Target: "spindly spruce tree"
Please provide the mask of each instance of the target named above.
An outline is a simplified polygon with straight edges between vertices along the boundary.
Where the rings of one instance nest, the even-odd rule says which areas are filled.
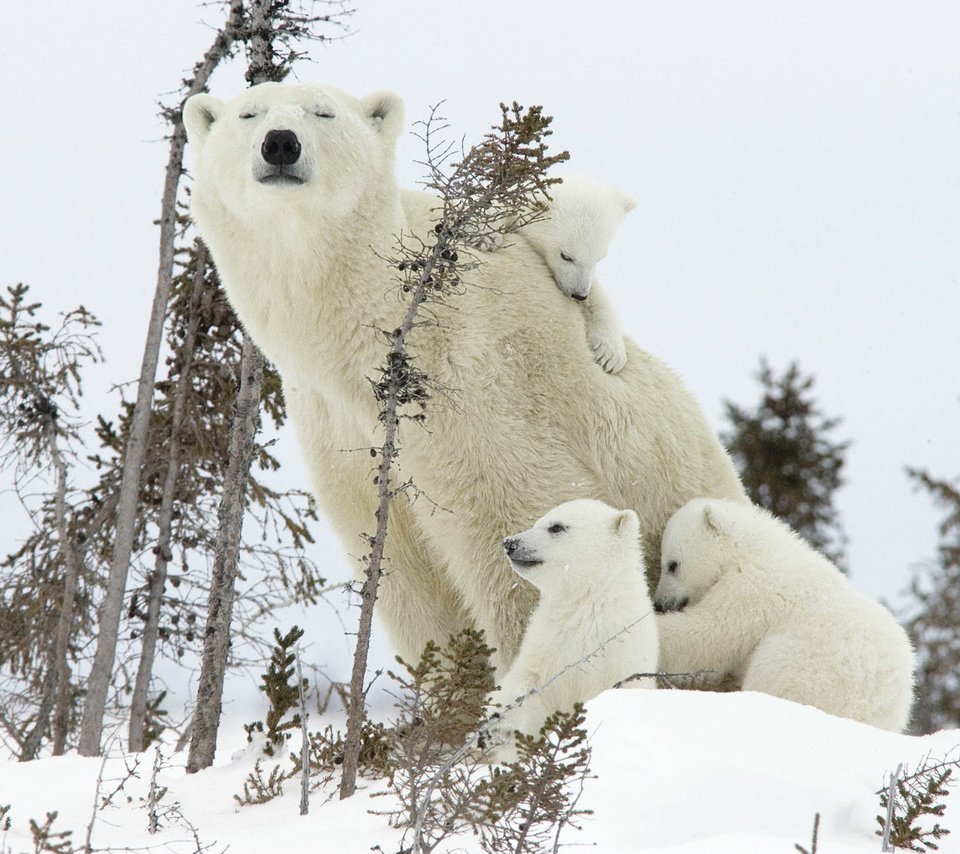
[[[834,493],[844,482],[842,475],[848,441],[836,442],[831,435],[841,419],[825,417],[812,396],[814,377],[803,375],[795,361],[778,377],[764,357],[756,377],[763,387],[759,405],[753,411],[725,400],[725,414],[731,428],[721,436],[739,471],[749,498],[787,523],[813,546],[839,565],[843,567],[845,538],[834,502]]]
[[[936,479],[924,471],[908,469],[909,476],[947,512],[940,525],[941,539],[936,560],[922,567],[911,583],[909,616],[905,626],[915,645],[917,655],[916,678],[916,696],[911,729],[919,734],[960,726],[960,477],[951,481]]]

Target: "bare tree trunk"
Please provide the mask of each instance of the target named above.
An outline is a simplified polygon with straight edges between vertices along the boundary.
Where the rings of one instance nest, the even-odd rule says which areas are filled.
[[[159,621],[168,563],[171,558],[172,521],[176,491],[181,469],[180,454],[180,429],[183,422],[187,393],[192,377],[191,372],[198,329],[199,302],[203,289],[207,266],[207,250],[202,242],[197,241],[195,253],[195,268],[187,334],[181,346],[180,353],[182,362],[174,393],[170,423],[170,435],[165,474],[158,517],[158,531],[155,566],[150,578],[147,602],[147,614],[142,631],[141,652],[131,703],[128,743],[129,752],[138,752],[145,749],[144,736],[149,685],[152,675],[159,630]]]
[[[220,521],[216,543],[196,709],[186,771],[193,773],[212,764],[215,753],[224,679],[230,644],[230,624],[237,572],[243,518],[245,510],[245,488],[253,456],[264,362],[263,357],[250,339],[244,334],[240,387],[235,406],[228,465],[219,515]]]
[[[118,501],[115,538],[105,597],[100,609],[98,642],[88,683],[79,743],[79,754],[87,756],[99,755],[106,700],[112,676],[125,589],[136,529],[136,515],[142,464],[144,456],[164,319],[173,275],[176,222],[176,203],[183,163],[185,132],[182,121],[182,111],[179,107],[166,113],[173,126],[166,170],[160,222],[160,254],[158,274],[129,436],[124,453],[124,462]],[[210,76],[221,60],[230,52],[243,20],[242,0],[231,0],[228,20],[184,87],[184,99],[205,89]]]
[[[307,815],[309,811],[310,746],[308,724],[308,711],[306,705],[299,646],[296,650],[296,665],[298,684],[298,691],[301,725],[301,788],[299,809],[301,815]]]
[[[252,460],[264,363],[264,357],[245,332],[241,360],[241,383],[237,398],[232,429],[229,463],[224,485],[208,608],[208,615],[187,770],[191,774],[213,764],[222,703],[223,686],[230,645],[230,628],[245,505],[244,494]],[[247,79],[253,86],[272,78],[273,33],[270,0],[249,0],[249,38]]]
[[[55,515],[64,567],[63,594],[54,643],[54,665],[56,676],[56,694],[53,724],[53,755],[58,756],[64,753],[69,724],[70,678],[71,674],[68,659],[70,638],[73,626],[74,609],[80,573],[80,562],[69,533],[66,502],[66,486],[67,468],[54,433],[50,439],[56,475]]]
[[[51,658],[40,704],[34,724],[24,740],[20,756],[22,761],[36,758],[45,733],[51,724],[50,717],[53,712],[53,755],[63,755],[69,724],[70,669],[68,660],[69,644],[79,577],[79,559],[70,540],[66,503],[67,467],[57,441],[56,427],[52,422],[46,426],[46,438],[56,475],[54,502],[54,514],[64,573],[62,598],[53,640]]]
[[[387,359],[380,419],[385,428],[384,444],[381,448],[377,479],[378,504],[376,512],[376,532],[371,541],[371,550],[366,559],[365,578],[361,593],[360,616],[349,691],[349,703],[339,795],[341,799],[352,796],[355,790],[361,744],[362,725],[365,717],[365,678],[372,628],[372,619],[377,595],[388,528],[389,511],[395,493],[390,484],[390,473],[399,449],[396,441],[401,393],[406,390],[410,377],[405,340],[412,329],[419,308],[427,296],[424,282],[430,280],[437,258],[431,258],[424,267],[401,326],[391,334],[391,348]],[[434,255],[439,257],[439,250],[434,249]]]
[[[37,757],[44,736],[49,726],[50,716],[54,707],[56,690],[56,670],[52,661],[45,676],[41,698],[34,723],[30,730],[20,739],[20,746],[19,761],[31,761]]]

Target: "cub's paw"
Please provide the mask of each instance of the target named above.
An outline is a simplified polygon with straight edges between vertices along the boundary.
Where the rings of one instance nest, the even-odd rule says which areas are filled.
[[[591,332],[588,337],[588,343],[595,356],[595,360],[607,373],[614,374],[620,372],[626,363],[626,350],[621,336],[609,337],[597,332]]]

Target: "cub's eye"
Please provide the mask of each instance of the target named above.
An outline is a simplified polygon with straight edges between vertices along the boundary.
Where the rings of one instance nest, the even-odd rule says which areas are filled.
[[[670,573],[676,573],[678,566],[678,561],[669,561],[667,567],[667,571]]]
[[[245,120],[255,118],[258,114],[257,112],[248,110],[241,113],[239,116],[240,119]]]
[[[335,119],[335,114],[327,110],[315,110],[314,115],[320,118],[327,119]]]
[[[558,534],[563,532],[566,530],[566,526],[560,523],[555,523],[547,528],[549,533],[554,534]]]
[[[560,252],[560,256],[562,260],[568,263],[574,263],[574,259],[563,252]]]

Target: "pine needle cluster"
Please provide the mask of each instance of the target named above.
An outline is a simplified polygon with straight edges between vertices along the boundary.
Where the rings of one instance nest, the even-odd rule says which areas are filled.
[[[915,773],[895,778],[892,795],[893,801],[891,805],[891,787],[886,787],[878,792],[883,814],[876,817],[879,827],[874,833],[889,842],[890,847],[883,850],[902,849],[917,852],[935,851],[939,849],[937,842],[951,832],[939,823],[946,810],[944,799],[948,796],[950,782],[955,770],[960,766],[960,760],[947,760],[931,763],[926,759]],[[931,817],[935,820],[931,828],[928,821]]]
[[[253,734],[257,732],[265,735],[264,753],[273,758],[291,737],[291,731],[301,727],[301,717],[297,712],[288,717],[289,713],[300,705],[300,687],[295,680],[291,682],[294,676],[296,655],[292,650],[303,635],[304,629],[294,626],[283,636],[277,627],[273,631],[275,643],[266,672],[262,674],[260,690],[265,694],[270,704],[264,721],[256,721],[244,726],[250,743],[253,739]],[[303,687],[307,687],[305,679]]]

